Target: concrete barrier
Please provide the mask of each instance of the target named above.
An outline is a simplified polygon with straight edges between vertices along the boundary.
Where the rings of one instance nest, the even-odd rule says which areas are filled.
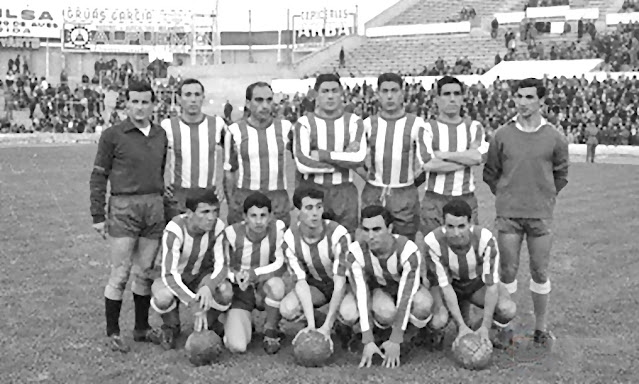
[[[79,133],[39,133],[10,133],[0,134],[0,145],[40,144],[63,144],[86,143],[97,143],[100,135],[96,133],[79,134]]]

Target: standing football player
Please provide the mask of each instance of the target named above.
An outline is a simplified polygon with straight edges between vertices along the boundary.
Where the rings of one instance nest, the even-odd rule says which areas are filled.
[[[233,299],[225,323],[224,344],[233,353],[244,353],[252,337],[252,310],[256,308],[266,310],[263,345],[267,354],[275,354],[280,348],[280,334],[278,330],[280,316],[280,301],[285,297],[285,284],[281,277],[285,271],[284,258],[281,247],[285,228],[284,222],[273,218],[271,201],[263,193],[255,192],[247,197],[243,202],[244,220],[227,227],[224,231],[224,251],[231,270],[230,275],[233,284]]]
[[[472,167],[481,164],[488,149],[488,144],[485,139],[484,129],[479,122],[466,120],[460,114],[463,101],[464,86],[456,77],[444,76],[437,83],[437,94],[438,117],[427,126],[424,138],[426,149],[421,152],[431,154],[423,168],[425,172],[425,193],[421,203],[421,230],[424,235],[429,233],[442,225],[442,210],[444,205],[453,198],[460,198],[469,203],[473,211],[472,222],[478,224],[477,199],[474,193],[475,189],[474,177]]]
[[[431,232],[425,238],[426,250],[425,259],[430,266],[430,272],[433,276],[442,292],[446,307],[433,308],[434,315],[428,327],[439,332],[447,325],[449,312],[458,327],[458,334],[456,341],[466,334],[472,332],[470,321],[460,309],[462,305],[473,304],[484,309],[482,323],[476,333],[487,340],[494,320],[500,328],[504,327],[515,317],[516,307],[505,287],[499,280],[499,252],[496,241],[488,229],[472,224],[472,209],[468,203],[460,199],[453,199],[443,207],[444,225]],[[505,340],[499,345],[503,347],[510,345],[510,340]]]
[[[148,322],[151,294],[152,279],[150,275],[165,225],[163,203],[164,182],[163,177],[167,148],[167,139],[165,131],[150,121],[156,96],[149,84],[133,82],[126,91],[128,118],[122,123],[106,130],[101,134],[90,182],[90,198],[94,229],[106,240],[108,234],[111,253],[111,274],[104,292],[105,300],[106,331],[112,350],[126,353],[131,349],[120,336],[119,318],[124,290],[134,263],[134,280],[131,286],[134,300],[135,316],[134,340],[142,342],[152,341],[152,330]],[[110,196],[107,219],[105,210],[107,183],[110,183]]]
[[[324,194],[321,190],[301,187],[296,190],[293,197],[293,204],[299,211],[298,221],[287,230],[284,236],[283,251],[295,282],[295,288],[285,296],[280,305],[280,311],[284,319],[291,321],[298,319],[303,315],[307,322],[307,329],[316,329],[318,317],[323,317],[319,311],[314,312],[314,308],[319,308],[329,303],[328,312],[318,331],[329,337],[347,287],[346,280],[346,256],[351,237],[343,226],[331,220],[322,219]],[[354,322],[353,314],[341,313],[343,319]]]
[[[165,176],[166,191],[165,198],[165,214],[167,223],[176,215],[186,212],[185,200],[189,190],[203,188],[210,190],[217,194],[218,200],[222,201],[224,197],[223,190],[216,188],[216,178],[221,164],[218,160],[217,148],[221,143],[223,132],[227,128],[222,117],[205,115],[202,111],[202,106],[205,99],[204,85],[196,79],[190,78],[184,80],[178,87],[177,92],[181,110],[181,116],[163,120],[160,124],[166,132],[168,140],[168,149]]]
[[[232,295],[232,286],[226,278],[229,270],[224,258],[222,233],[225,227],[223,221],[218,218],[220,205],[219,201],[213,190],[204,188],[198,189],[192,188],[187,191],[186,202],[187,212],[174,217],[165,228],[162,243],[161,276],[153,282],[151,307],[160,314],[163,321],[160,341],[163,348],[168,349],[175,348],[175,342],[180,332],[180,316],[178,311],[179,301],[186,305],[195,316],[195,332],[205,329],[210,329],[222,336],[222,324],[217,321],[219,313],[227,310],[230,306]]]
[[[298,173],[298,186],[309,186],[322,190],[325,196],[324,209],[333,219],[342,225],[353,235],[357,227],[359,210],[358,191],[354,183],[354,170],[363,165],[367,150],[363,123],[356,114],[344,112],[343,90],[339,77],[333,74],[322,74],[317,77],[314,88],[317,92],[317,105],[314,113],[308,113],[300,118],[296,124],[294,152]]]
[[[415,184],[415,158],[417,157],[420,168],[424,160],[418,149],[425,150],[424,135],[425,122],[419,117],[405,112],[404,105],[403,79],[395,73],[384,73],[378,77],[378,96],[381,107],[379,114],[368,117],[364,122],[368,144],[370,164],[367,169],[359,167],[358,172],[366,182],[361,195],[361,206],[378,205],[385,206],[394,217],[393,226],[394,233],[400,234],[414,241],[418,229],[419,199],[417,188]],[[425,157],[431,156],[426,152]]]
[[[229,210],[227,220],[229,226],[243,220],[242,206],[247,196],[259,191],[268,197],[272,203],[272,212],[275,218],[284,222],[288,228],[290,221],[290,199],[287,189],[285,153],[292,135],[292,125],[288,120],[274,119],[272,115],[273,92],[269,84],[262,82],[250,84],[246,90],[246,106],[250,111],[248,118],[231,125],[228,129],[228,134],[225,140],[225,185]]]
[[[555,127],[543,118],[540,111],[547,90],[540,80],[530,78],[520,81],[515,90],[515,98],[518,114],[509,122],[496,131],[491,143],[483,173],[483,178],[495,196],[496,222],[499,249],[501,253],[501,278],[511,295],[517,291],[517,276],[522,242],[526,238],[530,260],[531,278],[529,288],[531,292],[535,316],[534,342],[541,347],[551,347],[554,338],[547,328],[547,307],[551,285],[548,274],[552,241],[551,227],[554,208],[558,194],[568,183],[569,154],[567,140]]]
[[[351,281],[355,293],[364,347],[360,367],[370,367],[374,354],[379,354],[384,360],[383,365],[388,368],[394,368],[400,366],[400,350],[409,321],[417,328],[424,328],[431,318],[432,299],[427,288],[420,285],[420,270],[422,258],[417,246],[414,242],[401,235],[393,234],[393,217],[386,208],[379,206],[368,206],[363,210],[360,228],[362,232],[361,241],[351,243],[347,261],[350,265]],[[380,328],[392,328],[390,338],[381,345],[381,349],[376,345],[373,335],[373,326]],[[350,292],[344,300],[343,308],[352,301]]]

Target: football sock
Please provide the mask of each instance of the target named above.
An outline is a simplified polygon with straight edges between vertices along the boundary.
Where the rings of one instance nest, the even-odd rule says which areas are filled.
[[[114,300],[109,299],[105,297],[105,308],[106,324],[106,328],[107,336],[109,336],[120,333],[119,323],[119,319],[122,301]]]
[[[265,308],[266,315],[266,319],[264,327],[265,331],[268,330],[277,330],[279,322],[281,317],[280,313],[279,308],[273,307],[269,305],[266,305]]]
[[[547,327],[546,321],[547,319],[547,307],[549,299],[549,294],[542,294],[531,292],[535,316],[535,329],[537,330],[546,331]]]
[[[176,306],[174,309],[166,313],[162,314],[161,313],[161,318],[163,321],[163,323],[166,327],[178,329],[179,330],[181,325],[180,320],[179,310],[179,306]]]
[[[146,296],[138,295],[134,293],[133,296],[134,300],[135,316],[135,330],[145,330],[150,328],[148,320],[151,296]]]

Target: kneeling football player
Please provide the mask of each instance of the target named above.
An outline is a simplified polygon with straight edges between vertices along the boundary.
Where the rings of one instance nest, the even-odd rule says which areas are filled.
[[[285,222],[273,218],[271,200],[262,193],[257,192],[248,196],[243,203],[244,220],[227,227],[224,231],[224,251],[230,267],[230,276],[235,283],[233,287],[233,300],[225,321],[224,345],[233,353],[244,353],[252,338],[252,311],[257,308],[265,310],[266,316],[264,331],[263,347],[268,354],[275,354],[280,348],[280,334],[278,330],[280,316],[280,302],[285,295],[285,285],[282,277],[284,270],[284,258],[281,247],[285,228]]]
[[[327,315],[318,330],[329,338],[346,290],[346,256],[350,242],[350,236],[346,228],[334,221],[322,218],[324,212],[323,203],[324,195],[323,191],[309,187],[300,187],[294,193],[293,204],[299,210],[298,221],[289,228],[284,235],[283,252],[295,283],[295,288],[287,294],[281,303],[280,310],[283,318],[293,322],[303,316],[306,320],[308,329],[315,329],[323,314],[313,309],[329,304]],[[348,318],[354,314],[346,312],[339,315]],[[353,323],[357,318],[350,319]]]
[[[208,328],[221,335],[223,329],[217,318],[221,311],[226,311],[230,306],[232,295],[232,287],[226,278],[228,271],[224,257],[221,235],[226,225],[218,217],[220,204],[214,192],[204,189],[189,190],[186,200],[187,212],[176,216],[168,223],[164,231],[162,242],[161,277],[155,280],[152,286],[151,307],[160,314],[163,321],[161,332],[155,332],[155,342],[159,343],[166,349],[175,348],[175,341],[180,331],[179,301],[185,304],[195,314],[195,332]]]
[[[432,299],[427,288],[420,284],[421,255],[416,244],[404,236],[391,233],[393,218],[389,211],[383,207],[373,205],[365,208],[362,212],[360,241],[352,243],[349,248],[348,261],[350,265],[351,280],[355,293],[364,347],[360,367],[370,367],[373,357],[376,353],[383,357],[385,367],[394,368],[400,366],[400,346],[404,339],[404,334],[409,322],[417,328],[424,328],[431,317]],[[374,341],[372,326],[380,328],[392,328],[390,338],[381,345],[381,351]],[[350,292],[344,300],[349,302]]]
[[[483,320],[477,332],[481,337],[488,339],[489,331],[493,324],[503,329],[516,315],[516,304],[512,301],[506,287],[499,281],[499,252],[495,238],[489,230],[471,223],[472,210],[469,204],[460,199],[453,199],[443,207],[444,225],[427,234],[425,238],[426,260],[429,264],[429,273],[431,282],[434,288],[439,287],[440,291],[435,295],[434,316],[428,327],[435,331],[443,329],[448,322],[449,314],[458,325],[458,334],[456,341],[465,334],[473,332],[468,323],[470,303],[484,309]],[[501,348],[506,347],[510,342],[510,335],[501,331],[493,342],[496,347]],[[441,295],[446,305],[442,304]]]

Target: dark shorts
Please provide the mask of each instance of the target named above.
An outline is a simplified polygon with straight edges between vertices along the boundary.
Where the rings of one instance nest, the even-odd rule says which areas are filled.
[[[483,288],[485,284],[480,277],[476,277],[475,279],[466,281],[453,280],[451,284],[457,296],[458,301],[468,301],[472,299],[473,294]]]
[[[161,239],[165,227],[163,197],[159,194],[149,194],[147,195],[118,195],[110,197],[109,202],[107,226],[109,235],[113,237],[126,237],[135,238],[142,237],[152,239]]]
[[[271,200],[272,212],[275,218],[284,222],[287,228],[289,227],[291,218],[290,215],[292,208],[289,193],[285,190],[263,191],[256,191],[242,188],[238,188],[232,196],[227,196],[229,207],[227,219],[228,226],[242,221],[244,217],[243,205],[246,198],[256,192],[260,192],[267,196]]]
[[[244,291],[241,290],[237,284],[233,284],[233,298],[231,306],[232,309],[242,309],[250,312],[255,309],[263,310],[264,306],[263,302],[265,295],[263,288],[264,288],[264,283],[259,283],[256,285],[251,285]]]
[[[324,281],[319,281],[315,279],[311,276],[307,276],[306,280],[309,286],[315,288],[324,295],[327,299],[331,299],[334,289],[334,284],[332,280]]]
[[[310,187],[324,191],[324,212],[330,215],[332,220],[337,222],[346,228],[352,236],[354,235],[359,223],[359,193],[357,188],[352,182],[347,182],[331,186],[330,188],[307,180],[300,180],[298,187]]]
[[[170,222],[172,218],[187,211],[186,203],[187,195],[190,190],[194,190],[197,188],[187,188],[175,187],[172,199],[165,195],[164,197],[164,201],[165,219],[166,223]],[[211,190],[212,193],[215,194],[216,190],[214,186]]]
[[[495,221],[495,225],[498,232],[508,234],[512,234],[525,235],[531,237],[539,237],[551,234],[552,219],[524,218],[509,218],[498,216]]]
[[[465,194],[460,196],[448,196],[426,191],[421,203],[421,231],[424,236],[444,224],[443,219],[443,207],[450,201],[455,198],[461,199],[467,202],[470,206],[472,210],[472,221],[475,225],[479,225],[478,216],[478,204],[477,199],[474,193]]]
[[[417,189],[414,185],[396,188],[390,188],[388,195],[384,196],[384,188],[367,183],[362,190],[361,201],[362,208],[372,205],[382,205],[386,207],[394,217],[393,228],[394,233],[406,236],[413,240],[418,229],[418,217],[420,209],[419,197]]]

